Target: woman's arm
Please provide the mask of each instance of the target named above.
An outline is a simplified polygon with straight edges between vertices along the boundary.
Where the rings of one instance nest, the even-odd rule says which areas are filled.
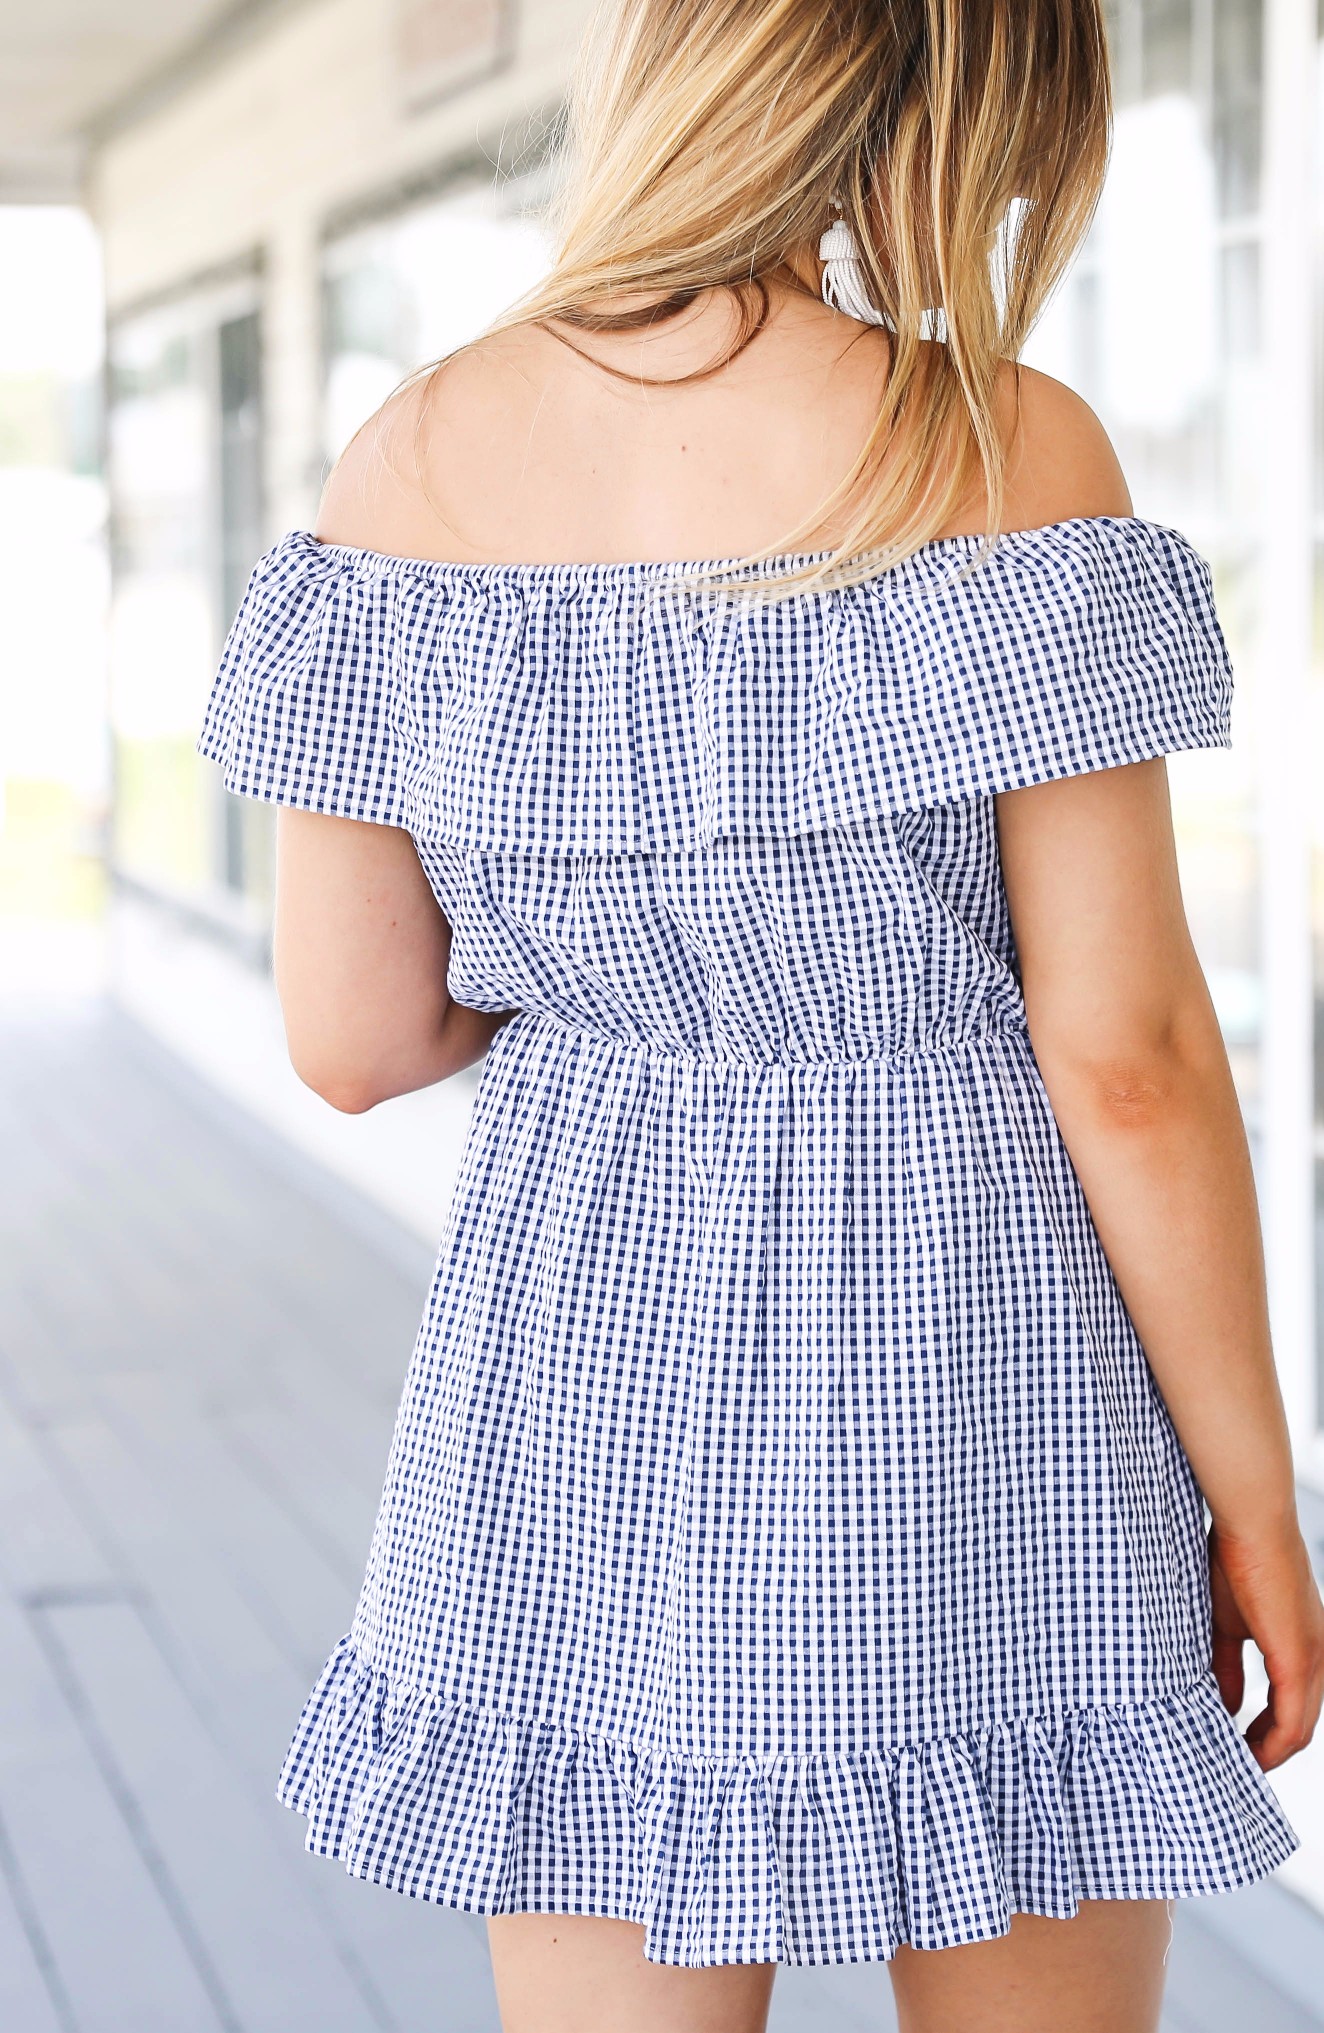
[[[514,1010],[489,1013],[451,1002],[446,985],[452,931],[428,883],[410,835],[404,829],[282,807],[278,815],[274,969],[292,1064],[305,1083],[345,1112],[361,1112],[381,1101],[437,1082],[479,1060]],[[402,555],[426,554],[429,531],[418,527],[417,491],[401,477],[410,470],[418,393],[407,389],[390,400],[357,431],[326,480],[315,524],[318,540]]]
[[[1133,1319],[1148,1351],[1216,1523],[1271,1525],[1296,1515],[1290,1441],[1271,1356],[1260,1231],[1244,1128],[1217,1019],[1189,934],[1180,893],[1164,763],[1157,759],[1003,794],[997,801],[1002,858],[1031,1036],[1043,1079]]]
[[[452,1002],[445,987],[452,931],[429,886],[410,835],[402,829],[283,807],[278,813],[274,969],[291,1062],[304,1082],[343,1112],[362,1112],[382,1100],[438,1082],[483,1056],[494,1034],[515,1011],[483,1012]]]
[[[1271,1704],[1246,1735],[1266,1770],[1310,1740],[1324,1694],[1324,1613],[1298,1523],[1290,1440],[1270,1344],[1261,1232],[1244,1126],[1221,1033],[1191,939],[1181,895],[1165,764],[1159,758],[1003,793],[996,800],[1002,862],[1033,1050],[1058,1123],[1127,1307],[1212,1515],[1216,1671],[1225,1700],[1235,1712],[1243,1697],[1241,1644],[1253,1636],[1264,1655],[1272,1689]]]

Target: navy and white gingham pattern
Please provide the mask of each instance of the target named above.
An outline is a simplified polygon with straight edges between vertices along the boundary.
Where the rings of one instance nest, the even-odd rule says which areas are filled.
[[[1031,1051],[996,849],[996,791],[1229,739],[1231,672],[1205,562],[1176,530],[1105,516],[1014,534],[963,584],[950,571],[976,539],[942,539],[862,586],[730,605],[678,585],[667,565],[454,565],[395,559],[290,533],[259,562],[227,643],[198,744],[239,793],[408,828],[453,931],[448,985],[461,1003],[517,1011],[489,1049],[397,1417],[359,1603],[305,1703],[278,1779],[278,1798],[308,1818],[307,1847],[380,1884],[466,1910],[604,1913],[643,1923],[645,1956],[672,1964],[841,1962],[990,1938],[1019,1910],[1069,1916],[1081,1897],[1215,1893],[1267,1875],[1298,1842],[1213,1681],[1202,1500],[1095,1231]]]
[[[666,565],[482,566],[413,561],[323,544],[294,530],[259,562],[229,639],[203,731],[204,751],[226,761],[232,790],[399,825],[464,846],[585,854],[706,844],[726,833],[807,831],[1165,752],[1180,727],[1182,744],[1226,745],[1232,681],[1206,563],[1180,533],[1137,518],[1083,518],[1004,537],[992,558],[959,583],[952,572],[978,549],[975,538],[941,539],[865,585],[757,604],[688,592]]]

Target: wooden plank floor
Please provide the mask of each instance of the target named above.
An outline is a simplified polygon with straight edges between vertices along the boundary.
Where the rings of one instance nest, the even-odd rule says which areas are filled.
[[[274,1778],[311,1682],[350,1617],[364,1569],[397,1400],[432,1268],[432,1254],[220,1099],[110,1005],[96,1001],[0,1019],[0,1853],[0,2027],[16,2033],[497,2033],[484,1922],[365,1884],[302,1849],[305,1823],[273,1800]],[[1179,1907],[1166,2033],[1210,2033],[1256,2021],[1273,2033],[1310,2033],[1315,2023],[1207,1935],[1189,1902]],[[894,2021],[883,1968],[780,1971],[772,2019],[773,2033],[883,2033]]]

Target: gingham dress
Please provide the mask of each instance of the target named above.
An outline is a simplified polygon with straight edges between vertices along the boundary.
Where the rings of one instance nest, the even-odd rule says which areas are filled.
[[[1210,1894],[1265,1877],[1298,1842],[1214,1682],[1203,1502],[1100,1243],[1032,1053],[997,851],[995,792],[1179,750],[1228,746],[1232,674],[1205,560],[1174,528],[1105,515],[1009,534],[962,585],[951,578],[980,540],[943,538],[863,584],[733,601],[677,584],[678,562],[466,564],[400,559],[288,533],[257,564],[228,639],[197,744],[238,794],[407,829],[453,934],[447,985],[460,1004],[514,1011],[485,1057],[429,1297],[406,1373],[360,1598],[297,1719],[276,1797],[308,1819],[306,1847],[361,1877],[452,1908],[613,1915],[644,1925],[644,1956],[673,1965],[866,1960],[999,1936],[1015,1910],[1069,1918],[1081,1898]]]

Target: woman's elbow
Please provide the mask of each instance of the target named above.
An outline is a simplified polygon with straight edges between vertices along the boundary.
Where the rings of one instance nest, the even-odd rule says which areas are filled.
[[[1219,1031],[1199,1028],[1194,1034],[1146,1045],[1120,1040],[1092,1051],[1060,1051],[1034,1046],[1049,1089],[1072,1103],[1076,1112],[1106,1130],[1138,1132],[1161,1128],[1205,1103],[1214,1086],[1224,1086],[1230,1079],[1226,1050]]]
[[[290,1062],[300,1081],[342,1114],[363,1114],[384,1102],[444,1079],[454,1066],[444,1026],[440,1031],[401,1036],[376,1034],[355,1039],[320,1038],[312,1041],[287,1034]]]
[[[451,1068],[445,1015],[436,1019],[430,1006],[403,1022],[396,1011],[380,1004],[354,1009],[295,1008],[288,996],[281,1004],[290,1065],[302,1083],[342,1114],[362,1114],[386,1101],[442,1079]]]
[[[387,1090],[374,1065],[371,1054],[348,1039],[338,1038],[322,1027],[311,1029],[291,1023],[287,1012],[285,1022],[287,1052],[292,1069],[302,1084],[339,1112],[362,1115],[387,1097]]]
[[[1143,1130],[1164,1121],[1184,1102],[1193,1076],[1198,1078],[1198,1071],[1179,1052],[1157,1052],[1151,1057],[1098,1062],[1079,1076],[1099,1121],[1113,1128]]]
[[[291,1064],[300,1082],[339,1112],[350,1114],[364,1114],[386,1098],[385,1091],[366,1076],[363,1070],[348,1064],[310,1059],[291,1051]]]

